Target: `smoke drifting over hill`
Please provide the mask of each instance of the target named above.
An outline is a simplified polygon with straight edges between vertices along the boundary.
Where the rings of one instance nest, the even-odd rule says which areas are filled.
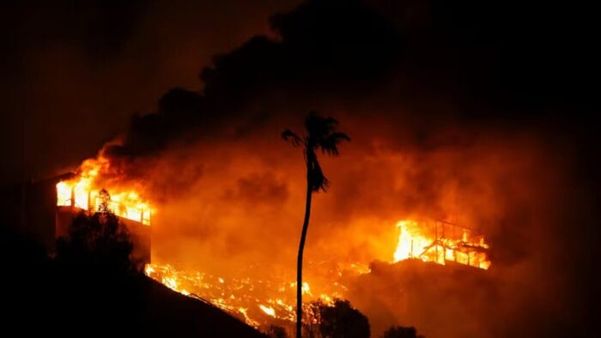
[[[558,8],[500,2],[447,3],[438,1],[308,1],[293,10],[275,15],[270,20],[271,34],[255,36],[229,52],[216,56],[212,64],[201,71],[202,90],[174,88],[161,97],[155,113],[133,116],[129,130],[116,142],[105,146],[101,153],[112,161],[112,171],[105,178],[137,182],[158,209],[153,227],[153,260],[225,275],[245,274],[263,276],[279,270],[292,276],[303,203],[304,181],[302,154],[278,139],[283,128],[300,129],[304,115],[311,109],[336,118],[353,141],[341,147],[341,158],[323,160],[324,170],[333,183],[328,193],[316,195],[306,260],[317,265],[391,260],[397,237],[396,221],[405,218],[443,219],[474,228],[490,240],[493,266],[486,280],[466,278],[465,286],[482,286],[477,297],[463,290],[454,278],[441,277],[419,308],[398,310],[393,298],[366,295],[365,280],[358,280],[347,296],[362,306],[380,333],[388,324],[414,325],[428,337],[533,337],[594,336],[591,325],[598,296],[598,278],[595,273],[598,251],[597,168],[595,127],[591,122],[599,106],[585,80],[599,74],[591,48],[586,42],[591,32],[586,16]],[[374,292],[396,294],[395,274],[375,276]],[[434,297],[446,289],[467,300],[463,303],[452,297],[439,304]],[[410,313],[427,313],[430,306],[441,310],[427,320]],[[569,27],[556,25],[558,14],[570,23]],[[479,325],[456,325],[457,320],[472,320]]]

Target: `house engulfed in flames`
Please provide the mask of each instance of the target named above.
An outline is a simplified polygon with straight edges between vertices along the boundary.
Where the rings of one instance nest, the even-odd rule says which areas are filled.
[[[133,243],[132,260],[140,270],[146,264],[150,263],[151,251],[151,221],[152,209],[149,204],[142,200],[134,190],[110,191],[104,188],[100,188],[95,185],[95,178],[98,174],[101,164],[96,160],[87,160],[82,166],[79,173],[70,179],[61,181],[56,184],[56,203],[55,238],[59,238],[67,235],[74,217],[82,211],[87,213],[104,212],[108,211],[114,213],[127,228]]]
[[[399,230],[399,239],[394,255],[394,262],[410,259],[417,259],[427,262],[432,262],[443,265],[454,263],[486,270],[490,267],[491,263],[488,257],[489,246],[482,235],[474,235],[471,229],[444,221],[426,221],[402,220],[397,223]]]

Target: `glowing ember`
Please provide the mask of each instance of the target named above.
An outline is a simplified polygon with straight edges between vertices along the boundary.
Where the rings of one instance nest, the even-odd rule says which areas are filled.
[[[293,323],[296,317],[295,310],[295,294],[296,284],[292,282],[276,281],[277,277],[269,280],[252,280],[248,278],[225,278],[200,272],[187,272],[176,270],[172,265],[146,264],[145,269],[145,274],[177,292],[208,302],[240,318],[250,325],[256,327],[270,324],[275,319]],[[340,284],[334,282],[331,286],[340,290],[326,290],[329,292],[322,292],[319,297],[311,296],[309,283],[303,281],[303,290],[307,298],[307,303],[315,300],[319,300],[327,304],[333,303],[336,298],[341,298],[344,290]],[[312,321],[311,317],[305,320]]]
[[[152,210],[147,202],[143,201],[138,194],[130,188],[118,187],[111,187],[110,197],[103,187],[97,186],[96,179],[102,168],[106,168],[109,164],[108,160],[101,157],[98,159],[85,160],[80,169],[80,173],[75,178],[65,181],[61,181],[56,185],[57,201],[57,206],[64,206],[73,207],[89,211],[99,211],[103,206],[118,216],[127,219],[139,222],[145,225],[150,225]]]
[[[266,306],[260,303],[259,308],[268,315],[272,317],[276,317],[275,313],[275,309],[274,308],[270,306]]]
[[[483,236],[473,236],[470,230],[459,226],[444,222],[435,222],[434,226],[425,222],[419,222],[411,220],[402,220],[397,223],[400,232],[397,247],[394,253],[394,263],[406,259],[419,259],[426,262],[432,262],[443,265],[450,261],[486,270],[490,267],[491,263],[487,256],[487,252],[489,245],[485,243]]]

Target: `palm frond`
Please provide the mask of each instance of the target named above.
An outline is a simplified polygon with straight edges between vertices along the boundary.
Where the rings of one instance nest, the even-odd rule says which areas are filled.
[[[316,145],[320,143],[329,135],[334,131],[338,123],[336,119],[329,117],[324,117],[320,116],[314,111],[309,114],[305,120],[305,127],[307,131],[308,137],[313,141],[312,143]]]
[[[303,143],[303,139],[295,133],[289,129],[287,129],[282,132],[281,136],[285,141],[289,142],[294,146],[298,146],[302,144]]]
[[[318,146],[323,152],[329,155],[335,156],[339,155],[338,144],[343,141],[350,141],[350,137],[346,134],[341,132],[333,132],[325,137]]]
[[[350,141],[352,139],[346,133],[340,132],[334,132],[328,136],[332,139],[337,143],[338,143],[344,140],[346,141]]]
[[[305,120],[305,124],[306,134],[302,137],[288,129],[284,130],[281,135],[283,139],[296,146],[304,145],[305,149],[304,153],[307,166],[308,182],[312,192],[316,192],[320,190],[326,191],[329,181],[325,176],[314,151],[319,149],[325,154],[334,156],[339,155],[338,144],[344,141],[350,141],[350,137],[344,133],[336,131],[338,121],[331,117],[323,117],[313,111],[308,114]]]

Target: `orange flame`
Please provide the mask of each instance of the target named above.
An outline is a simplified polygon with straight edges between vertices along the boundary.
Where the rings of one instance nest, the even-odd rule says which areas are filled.
[[[264,304],[259,304],[259,308],[265,313],[270,316],[276,318],[276,313],[274,308],[270,306],[262,305]]]
[[[297,283],[271,277],[265,280],[252,280],[248,278],[226,278],[201,272],[180,271],[170,265],[148,264],[145,268],[145,274],[170,288],[185,295],[204,300],[239,317],[248,324],[257,328],[270,323],[275,319],[291,322],[296,320],[294,292]],[[486,270],[491,266],[485,251],[489,248],[482,236],[476,236],[468,229],[442,222],[434,223],[434,229],[430,229],[432,224],[410,220],[402,220],[397,223],[400,232],[398,242],[393,255],[395,262],[407,259],[415,259],[445,265],[451,261],[460,264]],[[302,291],[307,301],[304,322],[313,323],[317,320],[311,312],[310,302],[318,300],[325,304],[332,305],[337,298],[343,298],[347,288],[330,277],[328,285],[311,284],[307,281],[303,282]],[[371,272],[363,263],[355,263],[340,268],[358,275]],[[339,270],[335,276],[342,275]]]
[[[130,188],[116,187],[111,187],[111,193],[109,201],[104,201],[101,192],[104,187],[99,187],[96,180],[101,170],[109,166],[109,162],[106,158],[100,157],[97,159],[89,159],[83,162],[80,168],[80,172],[75,178],[57,183],[56,187],[57,199],[57,206],[64,206],[73,207],[89,211],[97,211],[103,203],[106,203],[106,207],[117,216],[134,221],[139,222],[145,225],[150,225],[151,215],[154,212],[147,202],[142,199],[137,192]]]
[[[205,300],[222,309],[238,316],[248,324],[257,327],[270,322],[274,319],[292,322],[296,320],[294,291],[297,283],[273,278],[252,281],[248,278],[227,278],[211,275],[201,272],[189,272],[179,271],[169,265],[147,264],[145,268],[145,274],[175,291],[187,296]],[[489,247],[482,236],[475,235],[468,229],[442,222],[425,222],[413,220],[401,220],[396,223],[399,230],[398,242],[392,255],[394,262],[410,259],[414,259],[444,265],[451,262],[486,270],[492,265],[486,253]],[[100,184],[98,178],[110,164],[107,159],[101,157],[84,161],[77,176],[72,179],[59,182],[56,186],[58,206],[73,207],[94,212],[103,203],[118,216],[150,226],[152,210],[148,202],[144,201],[138,192],[130,186],[116,185],[105,187]],[[313,282],[303,282],[302,292],[308,302],[318,300],[326,304],[333,304],[336,298],[342,298],[346,290],[345,286],[333,280],[330,286]],[[345,268],[359,275],[371,272],[366,262],[356,262]],[[110,200],[106,201],[101,194],[103,187],[111,190]],[[306,320],[310,323],[315,321],[309,309],[305,312],[309,316]],[[392,247],[388,247],[386,255],[390,255]],[[342,275],[339,270],[337,276]]]
[[[144,271],[146,275],[160,282],[170,288],[185,295],[206,301],[242,319],[248,324],[257,328],[264,324],[269,324],[274,319],[292,322],[296,321],[295,304],[295,296],[296,283],[271,280],[252,280],[248,278],[225,278],[200,272],[192,272],[177,270],[172,265],[147,264]],[[307,282],[303,282],[303,291],[308,301],[319,300],[327,304],[332,304],[335,298],[342,298],[342,290],[338,291],[323,292],[317,297],[311,294],[311,285]],[[309,309],[309,303],[305,303],[303,308]],[[305,320],[313,321],[312,317]]]
[[[433,229],[424,222],[420,222],[412,220],[401,220],[396,224],[400,231],[397,246],[393,256],[395,262],[407,259],[419,259],[425,262],[432,262],[443,265],[450,261],[486,270],[490,267],[491,263],[487,256],[487,251],[489,247],[482,236],[473,236],[469,229],[463,228],[444,222],[436,222]]]

